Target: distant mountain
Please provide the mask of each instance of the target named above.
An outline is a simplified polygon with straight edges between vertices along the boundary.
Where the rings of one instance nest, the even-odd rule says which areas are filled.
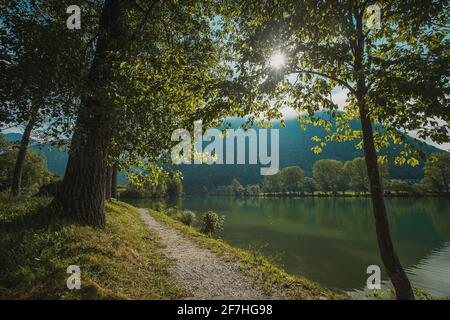
[[[298,165],[305,171],[307,175],[311,175],[314,162],[321,159],[329,158],[344,161],[350,160],[363,155],[362,151],[356,149],[355,142],[329,142],[320,154],[314,154],[310,149],[317,144],[310,139],[314,136],[324,137],[326,133],[323,127],[308,125],[306,130],[302,129],[297,120],[285,120],[285,128],[281,127],[279,122],[274,123],[273,128],[279,129],[280,157],[280,168],[294,165]],[[256,184],[261,182],[260,165],[196,165],[192,164],[176,166],[183,174],[183,179],[186,192],[191,193],[200,192],[205,189],[209,189],[215,186],[230,184],[233,178],[237,178],[243,185]],[[60,175],[64,174],[68,156],[67,152],[45,145],[41,145],[33,141],[30,146],[35,151],[43,153],[46,157],[49,171]],[[404,166],[397,166],[389,163],[390,178],[417,180],[423,178],[423,163],[416,167]],[[418,148],[427,154],[443,151],[427,144],[418,144]],[[392,145],[382,153],[389,155],[399,154],[401,147]],[[12,133],[4,135],[8,141],[17,141],[21,139],[21,134]],[[228,120],[235,129],[245,121],[241,119]],[[125,184],[127,178],[123,175],[119,175],[119,184]],[[358,130],[360,127],[358,122],[352,122],[353,129]]]
[[[296,165],[300,166],[308,175],[312,175],[312,166],[317,160],[329,158],[341,161],[346,161],[363,156],[363,151],[356,149],[354,141],[344,142],[329,142],[320,154],[315,154],[311,150],[317,143],[310,139],[315,136],[322,137],[327,136],[323,127],[308,125],[305,131],[302,129],[296,119],[285,120],[285,128],[281,127],[279,122],[274,123],[273,128],[279,129],[280,159],[280,168]],[[183,172],[184,182],[186,192],[202,192],[218,185],[226,185],[230,184],[233,178],[237,178],[243,185],[256,184],[261,181],[260,169],[261,165],[184,165],[177,167]],[[423,163],[416,167],[406,166],[397,166],[392,163],[389,163],[390,178],[417,180],[423,178]],[[418,149],[422,150],[426,154],[443,151],[430,145],[420,143],[411,138],[412,143],[416,143]],[[392,145],[381,153],[391,155],[397,155],[402,149],[399,145]],[[233,129],[244,122],[242,119],[235,119],[230,121]],[[355,121],[350,124],[354,130],[360,130],[360,123]]]

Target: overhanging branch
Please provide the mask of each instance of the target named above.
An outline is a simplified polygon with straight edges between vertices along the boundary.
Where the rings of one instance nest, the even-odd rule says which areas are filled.
[[[336,82],[348,89],[352,94],[356,95],[356,91],[355,90],[350,84],[345,81],[333,76],[325,74],[320,72],[308,70],[297,70],[292,72],[295,73],[302,74],[300,73],[306,74],[310,74],[322,77]]]

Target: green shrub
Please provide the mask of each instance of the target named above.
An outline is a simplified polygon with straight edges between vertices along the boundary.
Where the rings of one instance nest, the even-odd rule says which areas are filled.
[[[62,178],[58,176],[54,176],[50,182],[40,187],[38,192],[37,195],[40,196],[44,196],[48,197],[49,196],[55,196],[62,185]]]
[[[179,212],[179,211],[178,207],[171,207],[169,208],[165,211],[166,215],[170,216],[171,217],[176,217]]]
[[[205,234],[210,235],[210,236],[219,232],[223,229],[225,217],[221,216],[214,212],[210,211],[207,212],[202,214],[200,218],[200,231]]]
[[[194,212],[188,210],[180,212],[176,215],[176,219],[186,225],[191,226],[193,225],[196,219],[196,216]]]

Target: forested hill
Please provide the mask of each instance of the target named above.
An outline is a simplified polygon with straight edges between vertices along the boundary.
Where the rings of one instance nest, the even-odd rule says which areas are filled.
[[[310,139],[315,136],[324,137],[326,132],[323,127],[308,125],[304,131],[296,119],[285,120],[285,128],[281,127],[278,121],[273,127],[279,129],[280,157],[280,168],[295,165],[300,166],[308,175],[312,175],[312,167],[315,161],[328,158],[343,161],[350,160],[363,155],[362,150],[357,150],[355,142],[329,142],[320,154],[316,154],[310,149],[317,144]],[[184,184],[186,192],[201,192],[209,189],[214,186],[224,185],[228,185],[233,178],[237,178],[242,185],[255,184],[261,182],[260,165],[184,165],[180,167],[184,177]],[[396,166],[390,162],[390,177],[392,178],[417,180],[423,177],[423,163],[414,168],[408,165],[402,166]],[[442,150],[426,144],[417,144],[419,149],[427,154],[438,152],[442,152]],[[391,144],[391,146],[382,152],[392,156],[399,153],[401,146]],[[242,119],[229,120],[233,128],[236,128],[240,123],[244,123]],[[351,125],[356,130],[360,128],[359,123],[355,122]]]
[[[362,151],[356,149],[355,142],[329,142],[320,154],[314,154],[310,149],[317,144],[310,139],[314,136],[324,137],[325,133],[324,128],[308,125],[306,130],[302,129],[297,120],[285,120],[285,128],[281,127],[279,123],[274,123],[274,128],[280,129],[280,168],[293,165],[298,165],[305,171],[307,175],[311,175],[312,167],[315,161],[327,158],[343,161],[350,160],[356,157],[362,156]],[[243,185],[259,183],[261,179],[260,170],[260,165],[192,165],[181,165],[176,168],[183,172],[183,178],[186,192],[198,192],[216,186],[229,184],[233,178],[238,178]],[[67,153],[45,145],[38,145],[32,141],[32,149],[43,153],[46,157],[49,170],[60,175],[64,174],[67,158]],[[402,166],[396,166],[390,163],[390,177],[401,179],[421,179],[423,175],[423,162],[418,167]],[[421,145],[420,149],[427,154],[442,151],[430,145]],[[21,134],[11,133],[4,135],[6,139],[12,141],[20,140]],[[385,152],[389,155],[397,154],[401,148],[391,145]],[[242,118],[229,120],[234,129],[243,122]],[[123,184],[127,181],[124,176],[120,174],[119,183]],[[353,123],[354,129],[358,129],[358,123]]]

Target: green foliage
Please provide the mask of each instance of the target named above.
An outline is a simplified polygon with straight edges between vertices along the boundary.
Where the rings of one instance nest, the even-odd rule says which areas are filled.
[[[168,172],[159,167],[153,166],[146,166],[152,170],[150,172],[140,171],[136,173],[128,175],[129,183],[126,191],[122,193],[122,196],[126,198],[155,198],[168,196],[173,197],[181,196],[183,188],[179,172]]]
[[[71,32],[64,23],[67,18],[66,11],[69,1],[21,1],[13,0],[8,1],[8,5],[0,8],[1,22],[0,42],[2,47],[2,63],[0,63],[0,72],[3,76],[0,81],[0,112],[8,114],[4,121],[0,121],[0,125],[20,125],[30,123],[36,128],[35,133],[54,141],[66,138],[73,128],[77,103],[83,84],[82,80],[88,69],[88,65],[91,58],[90,51],[92,35],[96,30],[92,28],[91,22],[96,20],[97,16],[93,12],[98,5],[100,1],[87,2],[81,5],[83,14],[83,30],[79,32]]]
[[[196,220],[196,216],[194,212],[187,210],[186,210],[179,212],[175,217],[175,219],[179,221],[188,226],[192,226],[195,222]]]
[[[196,221],[196,216],[194,212],[187,210],[180,210],[178,207],[174,206],[176,207],[171,207],[165,210],[162,210],[166,215],[174,219],[179,221],[188,226],[193,226]]]
[[[313,177],[319,187],[320,190],[325,191],[331,191],[334,193],[339,190],[343,191],[347,189],[348,182],[348,178],[344,171],[342,163],[336,160],[328,159],[324,159],[316,162],[313,166]]]
[[[222,230],[224,226],[225,217],[221,216],[214,212],[210,211],[207,212],[200,215],[200,232],[201,232],[209,236],[216,234]]]
[[[285,177],[278,173],[277,174],[269,176],[265,176],[262,183],[262,188],[263,192],[267,192],[278,193],[285,191],[284,190],[285,183],[284,178]]]
[[[234,58],[239,75],[236,80],[237,97],[233,102],[248,113],[253,112],[255,118],[273,119],[281,117],[282,107],[290,107],[301,112],[305,112],[304,123],[322,126],[327,132],[327,137],[315,139],[316,145],[311,148],[315,153],[322,152],[329,142],[353,141],[358,148],[362,148],[362,130],[353,128],[349,124],[350,120],[368,118],[369,122],[380,124],[384,130],[374,129],[374,144],[378,152],[393,143],[401,145],[408,150],[393,157],[396,164],[416,165],[419,154],[404,136],[408,131],[415,130],[420,138],[441,142],[449,142],[448,77],[449,53],[448,22],[448,1],[417,1],[413,3],[402,1],[389,1],[378,3],[382,11],[380,29],[370,28],[368,22],[368,6],[376,2],[364,1],[268,0],[242,4],[238,1],[222,1],[225,23],[225,31],[230,34],[230,51]],[[270,66],[270,56],[279,50],[286,56],[286,64],[276,70]],[[338,112],[338,104],[331,98],[334,92],[341,91],[348,96],[343,113]],[[328,116],[320,117],[314,116],[318,110],[328,110]],[[336,117],[337,123],[330,123],[329,117]]]
[[[50,182],[56,176],[48,172],[46,162],[44,156],[32,150],[28,150],[25,159],[22,177],[22,188],[24,193],[32,194],[37,192],[41,186]],[[0,150],[0,192],[6,190],[10,187],[17,158],[18,151],[7,145],[6,149]]]
[[[179,173],[170,172],[166,182],[167,186],[167,195],[171,197],[178,197],[182,195],[183,193],[183,185]]]
[[[398,194],[407,193],[405,194],[414,193],[415,191],[412,185],[405,181],[397,179],[389,180],[386,186],[386,191],[388,192],[392,192]]]
[[[314,194],[314,193],[317,189],[317,185],[314,179],[310,177],[305,177],[304,181],[303,186],[305,192],[310,192],[308,193]]]
[[[303,184],[305,176],[304,172],[300,167],[296,166],[290,166],[292,167],[287,167],[282,169],[279,173],[283,178],[284,184],[284,190],[288,192],[299,192],[303,190]]]
[[[49,182],[45,184],[40,187],[37,195],[42,196],[47,196],[45,197],[51,196],[55,196],[60,188],[61,188],[62,183],[62,179],[60,176],[54,175],[50,180]]]
[[[450,155],[447,151],[443,153],[433,154],[427,161],[424,170],[425,174],[424,178],[422,182],[429,190],[434,191],[444,191],[449,192],[450,168]]]
[[[141,167],[142,162],[159,163],[170,160],[168,150],[178,142],[171,140],[174,129],[191,129],[195,120],[201,119],[205,127],[228,113],[224,96],[230,67],[224,63],[223,43],[219,34],[216,30],[218,22],[212,21],[216,16],[217,2],[211,0],[195,1],[159,1],[152,3],[142,2],[126,11],[127,20],[123,29],[130,34],[132,41],[126,41],[120,53],[113,62],[113,77],[106,89],[110,97],[114,112],[115,126],[122,129],[114,132],[110,148],[110,157],[119,161],[124,168]],[[169,187],[169,192],[179,193],[178,186]],[[144,14],[148,11],[159,13],[155,16],[149,17]],[[103,112],[111,112],[110,105],[105,104]]]
[[[367,192],[370,190],[368,174],[367,173],[367,167],[364,158],[359,157],[349,161],[344,162],[344,174],[348,177],[349,181],[349,185],[352,190],[360,192]],[[388,169],[387,162],[379,165],[380,175],[383,182],[388,178]]]
[[[298,192],[303,191],[303,184],[305,176],[304,171],[300,167],[296,166],[292,166],[281,169],[277,174],[269,176],[264,177],[261,188],[263,192],[273,193],[286,192]]]
[[[241,195],[245,193],[245,189],[241,184],[236,178],[234,178],[231,183],[230,188],[231,186],[231,191],[232,191],[234,195]]]
[[[174,217],[178,214],[179,210],[178,207],[170,207],[172,208],[168,208],[165,212],[168,216],[173,217]]]

